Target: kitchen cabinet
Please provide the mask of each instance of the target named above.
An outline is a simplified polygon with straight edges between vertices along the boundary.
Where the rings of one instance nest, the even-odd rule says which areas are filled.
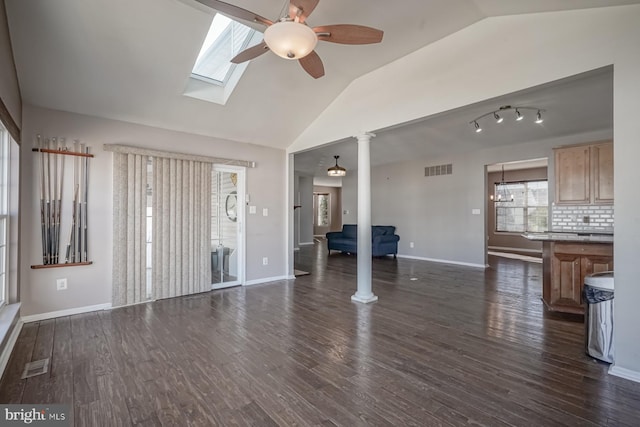
[[[555,154],[555,202],[559,205],[586,205],[590,204],[597,205],[613,204],[613,144],[610,140],[600,143],[585,145],[558,148],[554,150]]]
[[[584,308],[582,300],[582,292],[585,277],[594,273],[613,270],[613,244],[581,243],[561,243],[547,240],[543,245],[543,300],[548,309],[552,311],[580,314],[584,314]]]
[[[613,177],[614,173],[613,166],[613,143],[602,143],[590,147],[592,167],[592,182],[593,186],[592,193],[592,202],[597,205],[606,204],[613,204],[614,198]]]

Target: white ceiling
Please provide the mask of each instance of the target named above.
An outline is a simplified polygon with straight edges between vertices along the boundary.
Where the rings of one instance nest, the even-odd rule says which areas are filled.
[[[266,54],[251,62],[227,104],[223,106],[187,97],[183,93],[191,69],[210,24],[214,12],[190,0],[6,0],[10,32],[23,100],[27,104],[262,145],[285,148],[310,124],[351,81],[362,75],[488,16],[639,3],[640,0],[539,0],[535,2],[524,0],[405,0],[397,4],[382,0],[322,0],[308,21],[310,25],[350,23],[372,26],[385,30],[383,44],[367,46],[348,46],[321,42],[316,49],[324,62],[327,76],[315,81],[295,63]],[[229,0],[234,4],[272,19],[276,19],[286,2],[279,0]]]
[[[425,159],[457,153],[471,152],[483,148],[522,143],[602,130],[613,129],[613,70],[609,67],[483,102],[377,132],[371,143],[371,166],[417,159]],[[340,155],[340,165],[349,170],[357,170],[357,143],[352,139],[325,146],[295,155],[295,169],[303,174],[326,175],[326,169],[334,163],[333,155]],[[478,120],[484,130],[477,134],[469,122],[482,114],[496,110],[502,105],[521,106],[534,106],[545,110],[543,124],[535,124],[535,111],[522,110],[525,120],[515,122],[513,112],[506,114],[503,123],[497,125],[491,116]]]

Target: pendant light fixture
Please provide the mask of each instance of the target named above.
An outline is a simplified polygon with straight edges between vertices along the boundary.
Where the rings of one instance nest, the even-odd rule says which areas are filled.
[[[495,194],[490,194],[490,200],[494,202],[514,202],[514,195],[508,193],[507,189],[507,185],[504,178],[504,165],[502,165],[502,172],[501,181],[496,186],[496,190]]]
[[[496,124],[501,124],[505,119],[505,112],[513,110],[515,114],[514,115],[515,121],[521,122],[525,119],[525,115],[522,110],[529,110],[536,111],[536,116],[535,124],[541,124],[544,122],[542,115],[546,110],[538,107],[530,106],[517,106],[505,105],[496,110],[488,112],[474,119],[469,122],[473,127],[476,133],[482,132],[482,128],[478,121],[488,116],[492,116],[495,120]]]
[[[330,167],[327,172],[328,176],[335,177],[341,177],[346,176],[346,169],[338,165],[338,161],[339,157],[338,155],[334,156],[335,160],[335,166]]]

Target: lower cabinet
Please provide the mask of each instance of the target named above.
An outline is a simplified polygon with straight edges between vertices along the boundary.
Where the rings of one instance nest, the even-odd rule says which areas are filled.
[[[598,272],[613,270],[613,248],[612,244],[568,243],[544,242],[543,247],[543,299],[548,309],[552,311],[580,314],[585,313],[582,299],[582,293],[585,276]]]

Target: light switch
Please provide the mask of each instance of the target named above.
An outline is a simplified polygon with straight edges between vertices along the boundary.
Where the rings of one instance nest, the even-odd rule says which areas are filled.
[[[263,208],[262,214],[264,215],[262,216],[266,216],[264,217],[268,216],[268,208]]]
[[[479,209],[472,209],[472,214],[475,215],[479,215],[481,214],[481,210]]]
[[[256,214],[257,209],[256,206],[249,206],[249,214]]]

